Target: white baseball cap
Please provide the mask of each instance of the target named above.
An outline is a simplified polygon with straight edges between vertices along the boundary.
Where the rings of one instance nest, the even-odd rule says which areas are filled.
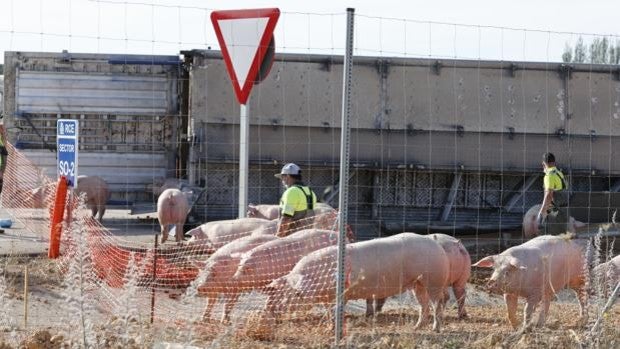
[[[300,167],[297,165],[293,163],[286,163],[282,168],[281,172],[277,174],[273,175],[278,178],[279,178],[283,175],[299,175],[301,171]]]

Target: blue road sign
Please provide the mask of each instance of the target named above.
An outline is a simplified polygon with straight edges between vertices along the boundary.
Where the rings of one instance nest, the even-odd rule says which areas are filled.
[[[77,188],[78,164],[78,131],[79,125],[78,120],[59,119],[57,122],[57,169],[58,177],[63,176],[67,178],[69,187]]]

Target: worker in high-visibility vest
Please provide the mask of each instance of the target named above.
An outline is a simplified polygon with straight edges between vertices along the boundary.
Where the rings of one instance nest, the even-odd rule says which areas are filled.
[[[299,166],[293,163],[289,163],[284,165],[280,173],[275,175],[287,189],[283,194],[280,201],[280,220],[277,229],[277,237],[284,237],[298,230],[309,227],[309,222],[304,219],[313,216],[313,210],[317,203],[317,198],[315,193],[307,186],[302,181],[301,170]]]
[[[555,157],[553,153],[544,153],[542,163],[545,175],[543,182],[544,195],[543,202],[537,216],[537,221],[540,229],[544,234],[555,235],[566,233],[568,230],[569,216],[570,216],[568,204],[568,190],[566,181],[564,175],[560,170],[556,168]]]

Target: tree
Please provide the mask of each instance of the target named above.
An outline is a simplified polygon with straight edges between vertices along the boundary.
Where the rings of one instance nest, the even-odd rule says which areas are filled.
[[[618,64],[620,61],[620,41],[616,40],[612,45],[611,41],[606,37],[602,38],[595,38],[587,47],[582,37],[579,37],[573,49],[569,43],[566,43],[562,57],[562,61],[568,63],[580,63],[603,64]]]
[[[586,62],[587,56],[586,49],[582,39],[580,36],[576,44],[574,49],[574,53],[573,62],[582,63]]]
[[[568,63],[572,62],[573,54],[572,49],[568,43],[566,43],[565,46],[564,51],[562,55],[562,62]]]

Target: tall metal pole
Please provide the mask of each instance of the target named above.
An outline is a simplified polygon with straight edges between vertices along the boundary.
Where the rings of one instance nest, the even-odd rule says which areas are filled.
[[[351,105],[352,54],[353,54],[354,8],[347,8],[347,20],[346,47],[343,70],[343,95],[342,104],[341,127],[340,163],[339,186],[339,231],[337,271],[336,293],[335,336],[335,344],[338,345],[343,337],[344,311],[345,271],[345,229],[347,221],[348,197],[349,164],[350,150],[350,133],[349,124]]]
[[[249,131],[248,104],[240,104],[240,138],[239,143],[240,147],[239,166],[239,204],[238,217],[242,218],[246,216],[248,201],[248,178],[249,156],[248,157],[249,149]]]

